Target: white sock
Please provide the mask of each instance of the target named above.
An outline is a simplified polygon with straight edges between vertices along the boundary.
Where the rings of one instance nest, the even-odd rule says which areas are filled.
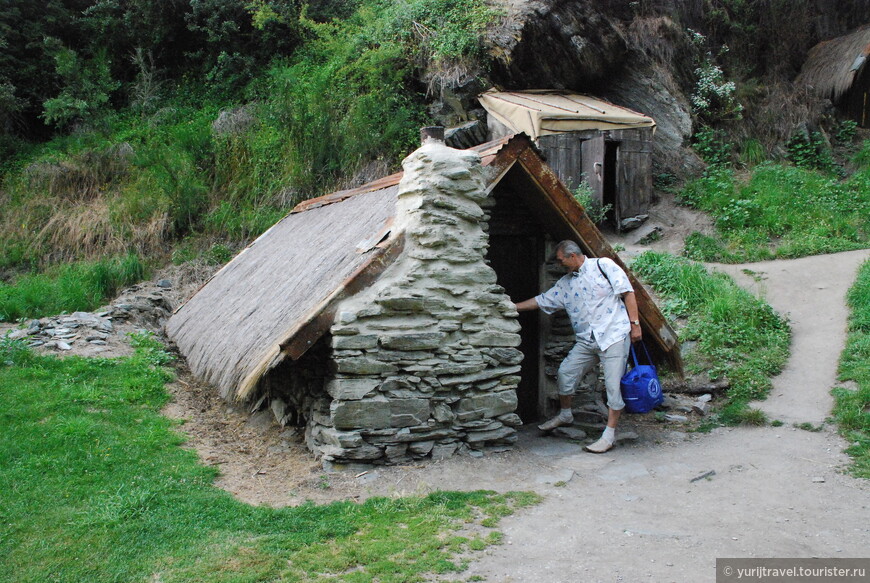
[[[607,426],[602,434],[602,438],[612,443],[615,439],[615,428]]]
[[[559,417],[563,419],[573,419],[573,416],[572,409],[568,408],[566,409],[564,408],[560,410]]]

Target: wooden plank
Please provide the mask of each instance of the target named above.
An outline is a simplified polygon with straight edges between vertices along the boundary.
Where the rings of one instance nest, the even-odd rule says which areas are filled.
[[[604,176],[605,140],[603,134],[596,137],[582,142],[581,147],[582,158],[581,163],[581,171],[585,176],[585,178],[591,189],[591,195],[594,200],[603,205],[604,185]]]
[[[369,183],[360,187],[353,189],[340,191],[312,199],[307,200],[300,203],[291,210],[291,214],[299,213],[308,210],[343,201],[353,196],[386,188],[397,185],[404,173],[396,173]]]

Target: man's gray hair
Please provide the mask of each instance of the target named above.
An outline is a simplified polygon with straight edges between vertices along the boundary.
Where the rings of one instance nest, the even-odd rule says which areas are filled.
[[[583,253],[581,249],[577,243],[571,240],[564,240],[557,244],[556,249],[556,254],[561,252],[563,256],[576,255],[582,255]]]

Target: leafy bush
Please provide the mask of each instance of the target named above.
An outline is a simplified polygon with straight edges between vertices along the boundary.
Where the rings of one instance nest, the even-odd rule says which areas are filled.
[[[822,171],[829,174],[835,175],[842,172],[841,168],[835,164],[829,145],[824,140],[819,132],[799,133],[792,136],[786,145],[789,160],[800,168]]]
[[[704,161],[715,167],[725,167],[729,165],[730,161],[730,145],[727,141],[725,134],[720,130],[715,130],[709,127],[702,127],[693,135],[693,148]]]
[[[690,99],[695,114],[709,123],[729,119],[741,119],[743,107],[736,99],[736,82],[726,80],[725,74],[720,66],[716,63],[716,59],[728,52],[728,47],[723,45],[716,56],[706,49],[707,41],[705,36],[689,28],[688,33],[691,41],[698,48],[702,55],[695,70],[696,84]]]
[[[858,124],[853,120],[842,120],[837,125],[834,132],[834,140],[839,143],[845,145],[851,144],[856,134]]]
[[[584,178],[580,184],[573,192],[573,197],[585,210],[590,219],[594,224],[599,224],[605,220],[608,212],[612,209],[613,205],[609,204],[603,205],[596,199],[592,195],[592,190],[589,184]]]
[[[48,123],[63,127],[74,121],[90,122],[103,113],[113,92],[121,85],[111,78],[109,59],[105,52],[99,52],[89,61],[83,60],[74,50],[61,46],[56,39],[49,39],[54,46],[50,49],[56,62],[56,70],[64,85],[60,94],[43,102],[44,118]]]

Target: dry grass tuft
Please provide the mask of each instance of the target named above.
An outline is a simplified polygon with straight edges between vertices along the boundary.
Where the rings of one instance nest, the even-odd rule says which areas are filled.
[[[743,115],[744,119],[729,130],[733,141],[738,142],[751,138],[757,139],[768,152],[774,151],[789,140],[796,128],[820,119],[828,103],[826,100],[818,98],[813,92],[805,87],[795,87],[792,83],[783,81],[759,85],[753,89],[753,96],[739,99],[746,105]]]
[[[130,169],[133,150],[129,144],[123,143],[101,151],[88,151],[62,162],[42,162],[33,164],[25,170],[28,188],[32,191],[41,191],[52,197],[77,202],[88,200],[98,197],[107,186],[120,181],[127,177]]]
[[[87,259],[120,254],[132,251],[147,255],[159,250],[170,235],[171,221],[166,212],[159,212],[142,222],[127,221],[120,224],[112,220],[108,199],[102,196],[84,203],[75,205],[67,204],[59,207],[49,218],[35,238],[40,247],[52,250],[49,259],[54,261],[74,259]]]

